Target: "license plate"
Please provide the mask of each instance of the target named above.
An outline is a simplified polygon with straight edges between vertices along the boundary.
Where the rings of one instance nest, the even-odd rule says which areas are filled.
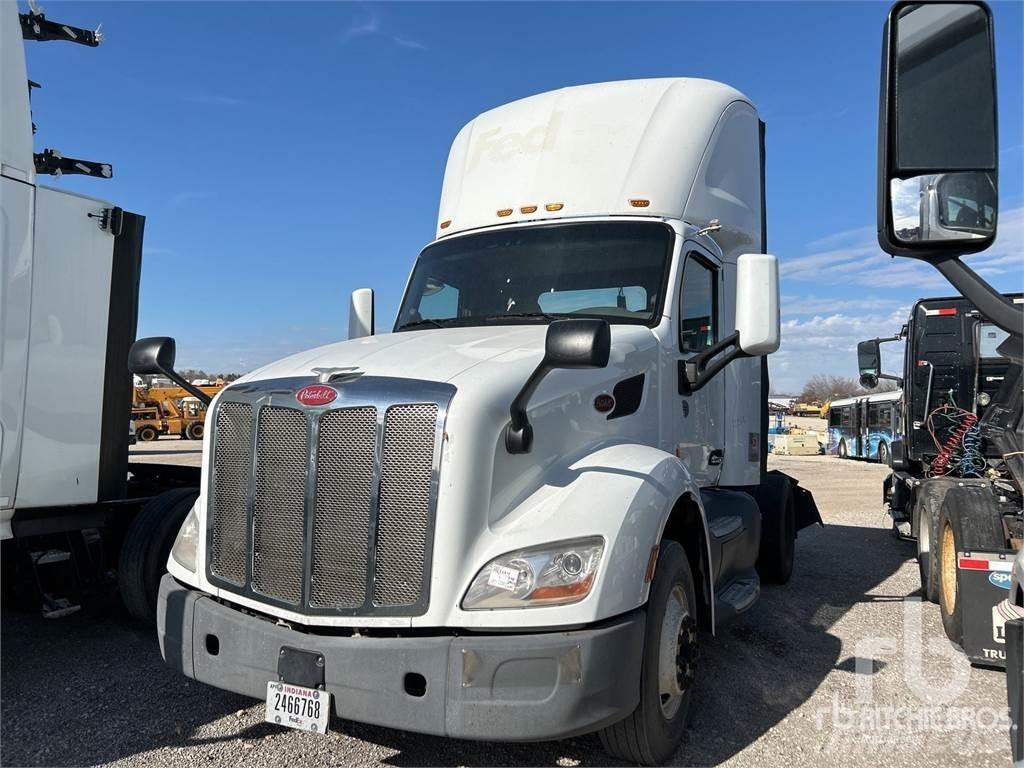
[[[330,708],[330,693],[282,682],[268,682],[265,715],[265,721],[296,729],[324,734],[328,728]]]

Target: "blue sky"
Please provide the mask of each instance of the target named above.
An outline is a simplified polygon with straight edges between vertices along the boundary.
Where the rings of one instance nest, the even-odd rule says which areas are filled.
[[[116,178],[106,181],[67,177],[50,183],[108,199],[147,216],[139,334],[176,336],[180,365],[239,372],[298,350],[346,337],[348,292],[364,285],[377,290],[378,326],[390,328],[412,260],[432,236],[448,145],[460,127],[480,111],[529,94],[585,82],[655,76],[699,76],[724,81],[750,96],[767,124],[769,250],[782,258],[784,346],[771,360],[775,390],[795,390],[813,372],[853,374],[855,341],[899,329],[915,297],[948,293],[948,285],[927,266],[882,255],[874,239],[876,120],[881,30],[887,3],[453,3],[49,2],[44,9],[50,18],[89,27],[102,22],[107,41],[97,50],[56,43],[29,45],[29,76],[44,86],[35,93],[36,150],[52,146],[71,156],[112,162]],[[997,246],[969,262],[1003,290],[1021,289],[1024,270],[1023,4],[995,3],[1000,108],[1001,218]]]

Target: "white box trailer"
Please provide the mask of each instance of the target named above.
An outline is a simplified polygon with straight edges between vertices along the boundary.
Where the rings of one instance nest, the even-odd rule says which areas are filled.
[[[113,174],[108,164],[67,158],[50,149],[35,153],[23,40],[62,40],[94,47],[100,40],[98,33],[50,20],[35,10],[19,15],[15,2],[0,3],[0,395],[0,538],[4,543],[4,592],[17,592],[23,574],[32,588],[39,584],[44,612],[54,616],[74,606],[51,585],[80,592],[116,568],[127,602],[136,614],[153,615],[157,584],[169,544],[152,532],[162,524],[176,531],[197,492],[198,473],[190,468],[127,464],[132,384],[127,357],[136,332],[144,218],[103,200],[41,185],[38,175],[79,173],[107,179]],[[143,516],[136,515],[149,499],[170,488],[177,488],[178,506],[168,519],[167,498]],[[72,579],[39,578],[39,565],[68,563]]]
[[[210,411],[201,493],[174,546],[160,593],[157,630],[165,660],[191,678],[266,700],[268,720],[311,730],[325,728],[329,714],[414,731],[473,739],[542,740],[598,730],[612,754],[650,764],[668,758],[678,745],[692,692],[698,626],[713,632],[757,602],[762,578],[783,583],[792,571],[796,530],[820,520],[810,495],[785,476],[766,472],[767,355],[779,346],[778,272],[775,258],[765,254],[763,127],[751,102],[728,85],[682,78],[590,84],[530,97],[481,114],[457,134],[445,173],[435,240],[416,258],[393,331],[373,334],[372,292],[354,293],[350,340],[289,357],[251,373],[219,394]],[[135,346],[136,373],[155,373],[167,339],[149,339]]]

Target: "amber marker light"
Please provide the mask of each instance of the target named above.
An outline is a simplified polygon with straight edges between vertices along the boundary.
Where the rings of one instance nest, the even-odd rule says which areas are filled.
[[[519,211],[523,214],[531,214],[537,211],[538,207],[535,205],[530,205],[526,206],[522,206]]]
[[[644,208],[649,207],[650,203],[649,199],[630,199],[629,202],[630,205],[635,208]]]
[[[440,229],[444,229],[448,228],[451,224],[451,220],[445,220],[440,223]]]
[[[559,211],[563,209],[564,205],[563,203],[549,203],[544,206],[546,211],[553,212]]]
[[[514,209],[510,208],[507,208],[505,209],[501,209],[497,211],[497,217],[506,217],[511,215]]]

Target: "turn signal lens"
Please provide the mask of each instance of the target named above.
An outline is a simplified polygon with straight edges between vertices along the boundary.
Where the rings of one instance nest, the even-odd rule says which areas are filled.
[[[545,210],[550,212],[554,212],[559,211],[563,209],[564,205],[563,203],[550,203],[545,205]]]
[[[532,205],[528,206],[522,206],[519,211],[524,214],[529,214],[533,213],[537,211],[537,205]]]
[[[506,217],[512,214],[513,209],[509,208],[504,209],[497,210],[497,217]]]
[[[629,202],[630,205],[635,208],[645,208],[650,205],[650,201],[647,199],[630,199]]]
[[[172,548],[171,555],[175,562],[192,573],[196,572],[197,549],[199,532],[197,516],[194,507],[188,514],[180,529]]]

